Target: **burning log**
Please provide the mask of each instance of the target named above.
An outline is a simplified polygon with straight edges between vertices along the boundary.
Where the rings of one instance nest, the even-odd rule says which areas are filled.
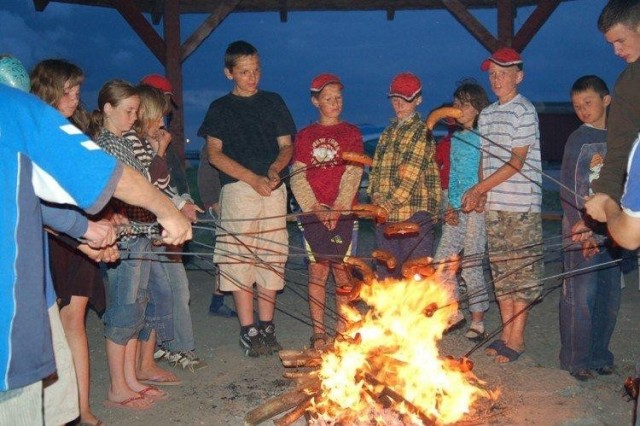
[[[275,416],[300,405],[311,399],[314,395],[320,391],[320,380],[316,379],[314,382],[304,386],[301,385],[290,391],[279,395],[271,399],[247,413],[244,420],[244,426],[250,426],[257,425]]]
[[[297,420],[304,415],[307,410],[311,405],[311,401],[314,396],[308,396],[305,400],[288,413],[279,419],[275,420],[274,421],[275,426],[288,426],[292,424]]]
[[[322,352],[315,350],[294,351],[292,350],[282,350],[278,353],[284,367],[317,367],[321,365],[321,358]]]

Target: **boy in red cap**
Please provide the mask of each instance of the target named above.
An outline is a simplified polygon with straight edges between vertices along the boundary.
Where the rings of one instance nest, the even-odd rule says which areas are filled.
[[[435,161],[435,142],[432,137],[428,136],[425,124],[416,110],[422,101],[422,86],[418,77],[411,73],[405,72],[397,75],[392,81],[388,95],[395,113],[395,117],[390,125],[382,133],[376,148],[371,171],[368,192],[373,203],[386,209],[389,215],[388,222],[412,221],[420,226],[420,232],[416,235],[400,237],[395,236],[387,237],[384,233],[385,225],[376,225],[375,232],[376,244],[379,249],[388,251],[395,256],[399,265],[411,259],[433,255],[434,225],[439,213],[441,194],[438,166]],[[390,271],[385,268],[378,268],[378,279],[389,277],[401,279],[401,268]],[[399,173],[402,165],[403,172]]]
[[[490,85],[499,100],[482,110],[478,119],[478,130],[482,137],[482,165],[480,181],[466,192],[463,198],[462,208],[464,212],[485,210],[489,256],[497,300],[499,304],[503,328],[501,337],[487,347],[487,355],[496,357],[496,363],[514,362],[524,350],[524,334],[529,306],[540,297],[542,287],[540,283],[542,272],[541,179],[541,169],[538,118],[534,107],[527,99],[518,93],[518,85],[524,79],[523,62],[518,52],[510,48],[500,48],[482,63],[481,69],[488,72]]]
[[[351,254],[354,225],[354,215],[350,214],[360,183],[363,168],[345,163],[341,159],[344,152],[362,153],[364,149],[361,132],[355,125],[342,121],[340,116],[343,109],[342,83],[337,75],[325,73],[315,77],[311,84],[311,102],[318,109],[320,117],[317,122],[301,130],[296,136],[290,184],[294,195],[303,212],[314,212],[314,215],[300,215],[299,223],[302,229],[309,260],[309,306],[313,329],[310,346],[318,349],[332,341],[325,331],[324,320],[326,297],[326,282],[329,272],[333,272],[336,287],[348,284],[348,276],[343,263],[343,258]],[[338,311],[337,332],[344,331],[344,322],[340,316],[340,307],[347,302],[344,297],[336,296]]]

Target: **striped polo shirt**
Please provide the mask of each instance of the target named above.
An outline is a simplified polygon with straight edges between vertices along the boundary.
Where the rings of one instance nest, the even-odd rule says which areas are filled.
[[[519,94],[510,101],[504,104],[496,102],[484,109],[479,116],[478,125],[479,134],[483,135],[482,142],[482,153],[483,177],[488,177],[510,160],[513,148],[529,146],[523,168],[511,177],[488,192],[485,210],[520,212],[540,212],[542,195],[541,188],[541,166],[540,139],[537,114],[532,103]]]

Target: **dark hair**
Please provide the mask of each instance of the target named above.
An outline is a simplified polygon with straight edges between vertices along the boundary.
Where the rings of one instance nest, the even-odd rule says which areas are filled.
[[[474,79],[465,79],[458,83],[458,86],[454,92],[453,97],[462,102],[469,102],[478,112],[480,112],[489,105],[489,100],[486,92],[482,86],[477,83]]]
[[[72,88],[83,84],[84,80],[84,74],[81,68],[63,59],[48,59],[40,62],[35,66],[30,75],[31,85],[31,92],[56,109],[61,99],[65,94],[65,86],[68,82],[68,87]],[[85,132],[89,124],[89,117],[81,102],[78,106],[69,120]]]
[[[570,95],[572,96],[575,94],[584,92],[590,89],[594,90],[595,92],[599,94],[601,98],[609,94],[609,90],[605,82],[599,77],[595,75],[587,75],[579,78],[575,81],[571,88]]]
[[[230,71],[232,71],[237,61],[240,57],[247,56],[251,56],[258,55],[258,51],[254,46],[247,42],[241,40],[230,43],[225,52],[224,60],[226,68]]]
[[[610,0],[603,9],[598,19],[598,29],[603,33],[607,33],[614,25],[621,24],[634,31],[637,29],[640,24],[640,0]]]

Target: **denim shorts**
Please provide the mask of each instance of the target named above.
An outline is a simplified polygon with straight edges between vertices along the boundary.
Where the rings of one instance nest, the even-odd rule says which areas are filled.
[[[148,299],[147,292],[151,263],[148,252],[151,252],[151,241],[145,237],[139,237],[119,244],[119,249],[129,251],[121,254],[121,260],[107,268],[106,292],[107,306],[103,318],[105,326],[104,336],[116,344],[125,345],[131,338],[137,338],[145,323],[144,318]]]

